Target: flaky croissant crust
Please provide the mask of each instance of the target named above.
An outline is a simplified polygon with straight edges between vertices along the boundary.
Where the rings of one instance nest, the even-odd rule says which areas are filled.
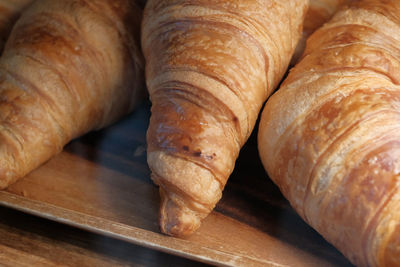
[[[61,151],[64,145],[72,139],[92,130],[106,126],[131,110],[136,102],[143,86],[143,61],[139,47],[139,31],[142,11],[136,6],[134,1],[124,0],[38,0],[26,10],[15,26],[7,43],[0,62],[0,187],[3,188],[25,175]]]
[[[26,7],[27,8],[34,0],[0,0],[0,51],[2,51],[5,43],[14,24]]]
[[[356,1],[348,9],[338,12],[330,22],[320,29],[309,38],[303,60],[292,70],[277,94],[271,97],[263,111],[259,131],[259,150],[264,165],[268,173],[301,216],[348,257],[355,264],[361,266],[398,266],[400,257],[400,102],[400,1]]]
[[[152,103],[152,114],[147,134],[148,148],[148,162],[152,172],[152,178],[161,188],[162,203],[160,213],[160,221],[162,232],[180,236],[192,233],[200,224],[200,220],[210,212],[220,198],[222,190],[233,168],[240,149],[249,136],[253,128],[262,104],[275,88],[285,72],[289,61],[301,32],[301,24],[307,4],[305,0],[287,1],[258,0],[236,1],[208,0],[170,0],[166,1],[149,0],[146,6],[143,25],[142,45],[146,61],[146,79]]]
[[[294,54],[291,61],[290,65],[293,66],[298,62],[302,55],[304,51],[307,39],[313,32],[319,28],[331,18],[337,10],[347,4],[358,0],[310,0],[309,7],[306,14],[303,25],[303,30],[302,35],[295,50]]]

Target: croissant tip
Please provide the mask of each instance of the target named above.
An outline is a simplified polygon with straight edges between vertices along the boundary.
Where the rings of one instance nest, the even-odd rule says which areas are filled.
[[[178,219],[171,222],[171,221],[164,223],[160,223],[161,229],[162,232],[170,236],[182,238],[188,237],[196,231],[197,227],[193,227],[192,223],[191,222],[187,223],[183,221]]]
[[[16,176],[15,174],[11,172],[6,169],[0,167],[0,190],[3,190],[7,188],[8,186],[16,181]]]
[[[192,234],[199,228],[200,224],[200,219],[195,212],[186,207],[179,205],[175,201],[164,194],[160,188],[160,192],[162,199],[162,204],[160,210],[160,225],[161,231],[165,234],[176,237],[186,237]]]

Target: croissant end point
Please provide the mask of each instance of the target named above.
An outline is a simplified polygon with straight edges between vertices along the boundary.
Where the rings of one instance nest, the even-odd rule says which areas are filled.
[[[159,216],[161,231],[164,233],[171,236],[180,237],[185,237],[190,235],[198,229],[200,225],[200,219],[195,212],[185,207],[182,207],[165,194],[160,187],[160,192],[162,204],[160,210],[160,218]]]
[[[7,169],[0,167],[0,190],[2,190],[6,188],[16,180],[15,176],[13,172],[7,171]]]

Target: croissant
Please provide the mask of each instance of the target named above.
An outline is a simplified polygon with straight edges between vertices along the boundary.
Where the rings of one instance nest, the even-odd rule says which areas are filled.
[[[276,94],[269,99],[262,113],[258,136],[259,154],[270,177],[278,186],[300,216],[334,245],[357,266],[400,266],[400,72],[400,0],[365,0],[352,3],[349,8],[339,11],[331,21],[318,30],[308,39],[306,51],[301,61],[290,73]]]
[[[28,8],[17,22],[6,44],[0,63],[0,187],[4,188],[37,167],[62,150],[63,146],[72,139],[92,130],[101,128],[113,122],[131,110],[144,89],[144,63],[140,50],[140,27],[142,11],[132,0],[37,0]]]
[[[11,30],[12,26],[20,15],[20,13],[34,0],[0,0],[0,51],[2,50],[4,45]]]
[[[267,0],[228,1],[216,0],[149,0],[145,8],[142,32],[142,47],[146,62],[146,81],[152,105],[152,113],[147,133],[148,155],[148,163],[152,172],[151,176],[154,182],[160,186],[161,204],[159,221],[162,232],[175,236],[186,236],[192,233],[199,227],[201,220],[209,214],[221,197],[222,191],[233,168],[240,149],[252,131],[262,104],[275,88],[285,72],[301,32],[301,24],[308,4],[306,0]]]
[[[292,58],[291,65],[293,66],[300,58],[305,48],[307,39],[314,31],[320,27],[331,18],[338,8],[346,4],[351,2],[353,0],[310,0],[309,7],[304,20],[302,36],[301,37]]]

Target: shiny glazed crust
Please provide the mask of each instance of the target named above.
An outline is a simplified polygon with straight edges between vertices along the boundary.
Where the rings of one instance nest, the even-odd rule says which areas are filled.
[[[147,134],[148,148],[148,160],[154,182],[160,186],[162,201],[160,211],[160,224],[163,232],[171,235],[180,236],[189,235],[199,227],[201,220],[212,210],[219,199],[228,178],[232,171],[240,149],[252,131],[262,104],[275,88],[285,72],[300,35],[302,23],[308,0],[285,0],[275,1],[269,0],[233,1],[211,0],[149,0],[146,6],[142,32],[142,45],[146,61],[146,79],[152,103],[152,114]]]
[[[354,263],[359,266],[398,266],[400,257],[400,74],[400,1],[394,0],[385,1],[366,0],[354,2],[349,8],[337,13],[330,22],[314,33],[307,42],[307,47],[302,61],[292,70],[280,89],[267,103],[262,114],[258,138],[260,155],[267,172],[301,216]]]
[[[0,187],[4,188],[37,167],[62,150],[63,146],[72,139],[94,129],[98,129],[111,123],[132,109],[143,88],[143,62],[139,47],[140,20],[142,12],[131,0],[38,0],[26,10],[13,29],[0,61]]]

